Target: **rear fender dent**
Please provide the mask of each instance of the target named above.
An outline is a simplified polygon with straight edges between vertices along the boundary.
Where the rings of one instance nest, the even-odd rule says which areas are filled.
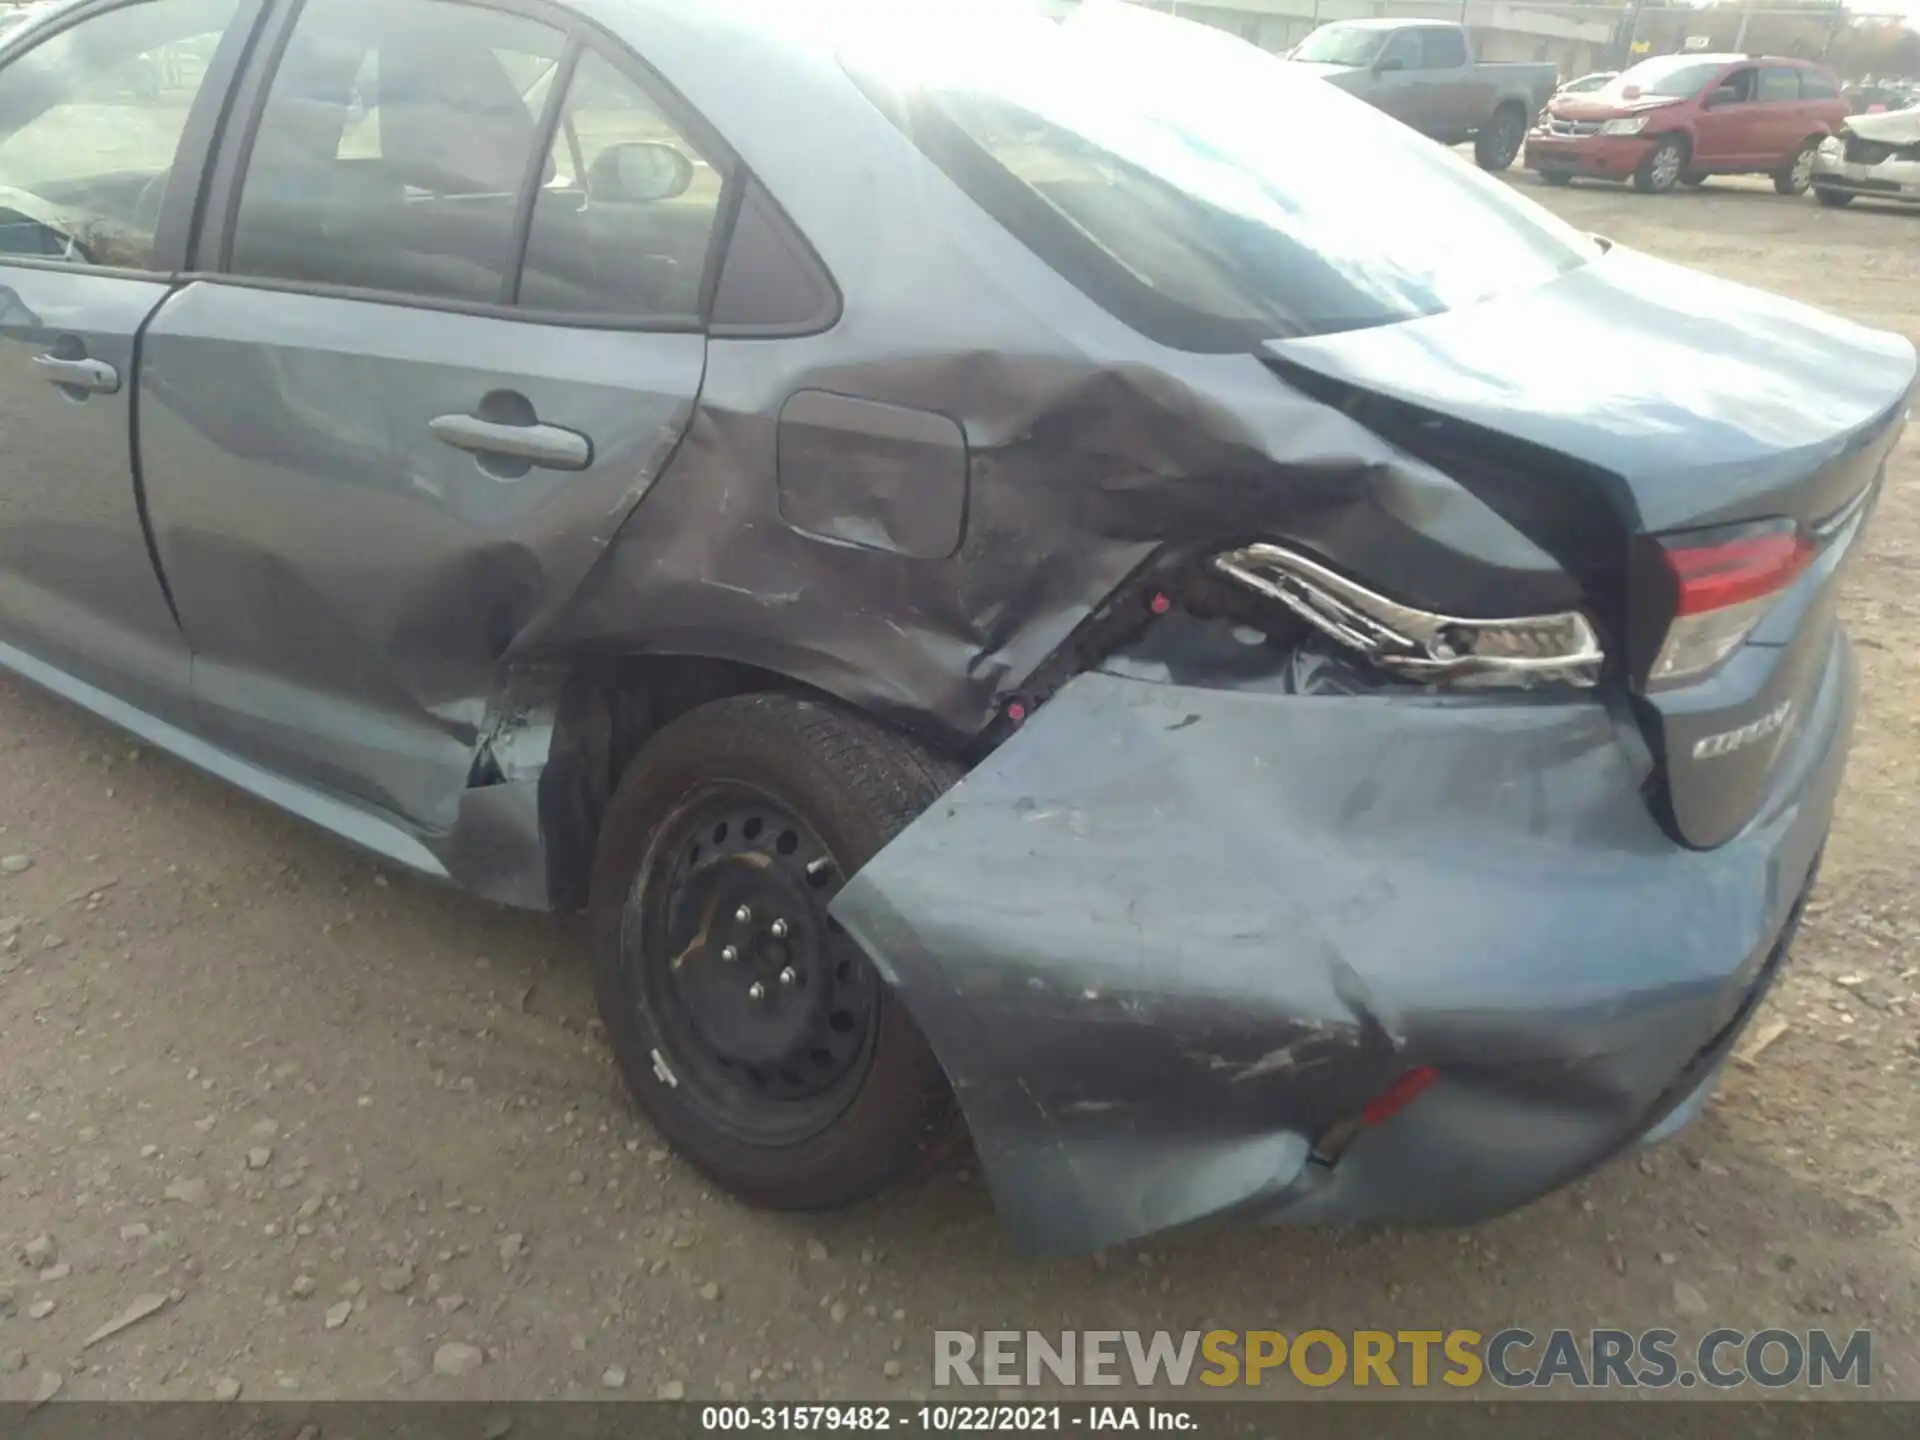
[[[1456,700],[1422,695],[1302,696],[1165,685],[1093,671],[1072,680],[974,771],[848,882],[832,911],[882,969],[946,1066],[1004,1221],[1020,1242],[1042,1252],[1093,1249],[1208,1216],[1279,1209],[1332,1180],[1308,1160],[1312,1142],[1416,1064],[1440,1068],[1456,1107],[1478,1090],[1502,1114],[1501,1075],[1519,1075],[1558,1145],[1620,1133],[1714,1028],[1744,955],[1763,950],[1776,887],[1800,883],[1744,845],[1719,856],[1676,853],[1638,794],[1641,765],[1600,698]],[[1533,1177],[1521,1156],[1492,1180],[1441,1173],[1430,1208],[1464,1211],[1478,1194],[1522,1194]],[[1346,1185],[1301,1212],[1341,1200],[1352,1216],[1383,1203]]]

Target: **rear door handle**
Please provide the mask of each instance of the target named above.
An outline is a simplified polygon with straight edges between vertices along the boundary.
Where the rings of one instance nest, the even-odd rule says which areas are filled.
[[[430,430],[440,442],[475,455],[516,459],[537,467],[567,471],[582,471],[590,466],[593,456],[592,442],[585,436],[565,428],[543,424],[509,424],[483,420],[466,413],[440,416],[430,421]]]
[[[85,392],[111,395],[117,393],[120,387],[119,373],[113,366],[103,361],[87,358],[65,358],[50,354],[36,356],[34,362],[44,379],[61,387]]]

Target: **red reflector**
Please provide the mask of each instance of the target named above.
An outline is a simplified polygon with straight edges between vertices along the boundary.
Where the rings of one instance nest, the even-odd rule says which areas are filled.
[[[1786,586],[1810,563],[1814,552],[1797,533],[1781,532],[1743,538],[1716,545],[1665,549],[1664,556],[1679,585],[1677,616],[1695,615],[1733,606],[1775,593]]]
[[[1365,1106],[1361,1114],[1361,1123],[1365,1126],[1374,1126],[1385,1122],[1404,1110],[1439,1078],[1439,1072],[1432,1066],[1419,1066],[1407,1071]]]

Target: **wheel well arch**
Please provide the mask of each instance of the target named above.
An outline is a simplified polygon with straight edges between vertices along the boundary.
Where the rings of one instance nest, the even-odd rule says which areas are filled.
[[[687,712],[713,701],[751,694],[779,692],[808,696],[834,706],[859,709],[880,723],[903,729],[896,718],[857,706],[795,676],[752,663],[699,654],[614,653],[578,656],[567,665],[553,705],[553,734],[539,782],[539,810],[551,907],[558,912],[584,909],[602,822],[621,777],[653,736]],[[926,744],[934,737],[917,733],[915,738]]]

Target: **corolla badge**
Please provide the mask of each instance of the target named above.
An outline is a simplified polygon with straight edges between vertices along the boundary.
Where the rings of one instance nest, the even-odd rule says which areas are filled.
[[[1692,753],[1694,759],[1703,760],[1726,755],[1783,732],[1793,712],[1794,702],[1787,699],[1759,718],[1740,727],[1704,737],[1695,743]]]

